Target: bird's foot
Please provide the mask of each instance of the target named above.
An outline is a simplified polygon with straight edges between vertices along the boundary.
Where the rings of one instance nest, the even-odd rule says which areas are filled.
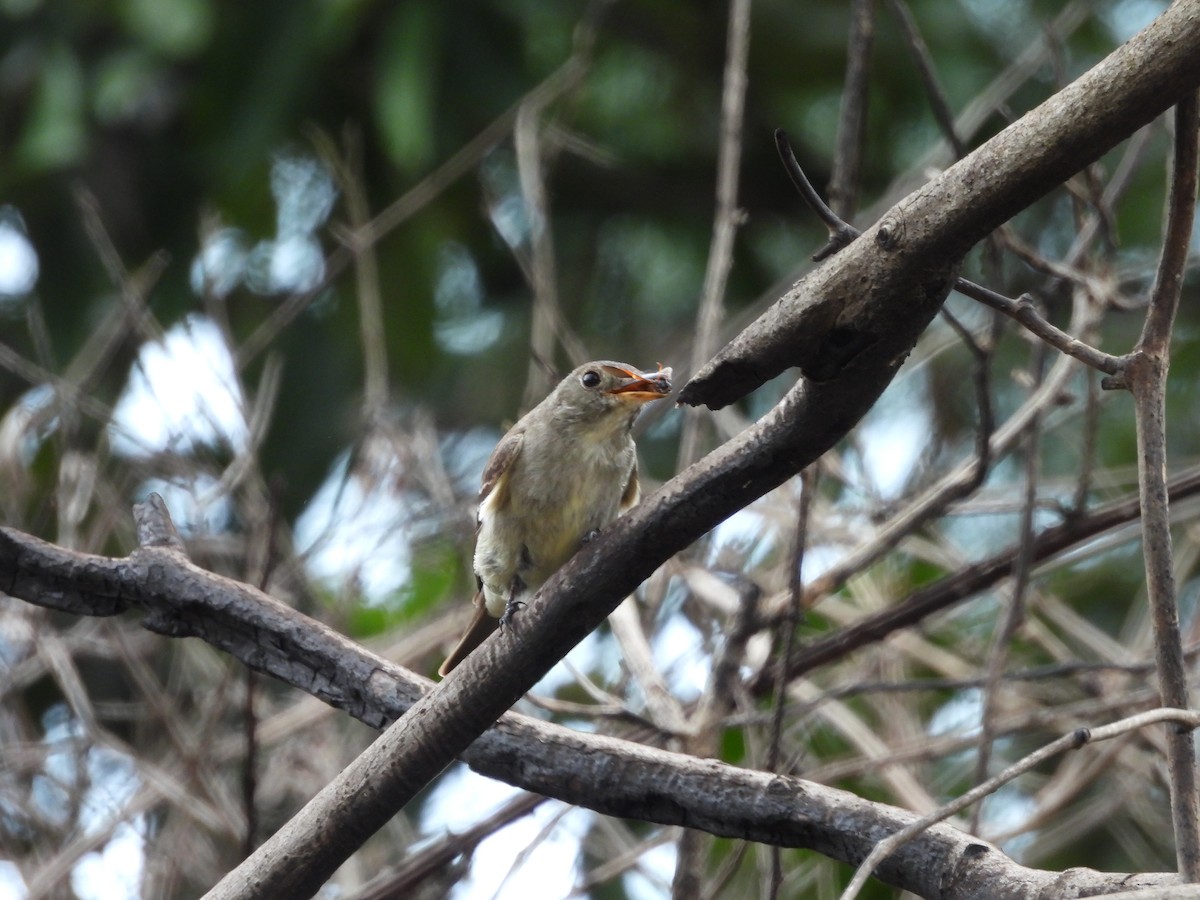
[[[511,627],[514,619],[515,613],[526,606],[526,602],[510,597],[507,602],[504,613],[499,617],[499,625],[502,630],[507,627]]]
[[[581,545],[586,545],[598,537],[601,533],[599,529],[592,529],[582,536]]]

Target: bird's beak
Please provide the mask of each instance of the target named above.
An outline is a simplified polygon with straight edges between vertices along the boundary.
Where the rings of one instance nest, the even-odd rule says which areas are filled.
[[[611,388],[608,393],[629,401],[643,403],[662,398],[671,392],[672,367],[662,367],[660,363],[658,371],[641,373],[633,370],[623,370],[628,379]]]

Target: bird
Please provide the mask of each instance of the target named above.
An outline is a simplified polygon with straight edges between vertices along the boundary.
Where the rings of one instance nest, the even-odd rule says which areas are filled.
[[[473,568],[477,583],[472,621],[438,670],[444,677],[498,627],[508,626],[528,595],[535,591],[586,542],[617,517],[637,503],[640,495],[637,459],[631,427],[643,406],[670,394],[672,369],[659,364],[657,371],[642,371],[625,363],[603,360],[579,365],[503,436],[487,461],[481,478]]]

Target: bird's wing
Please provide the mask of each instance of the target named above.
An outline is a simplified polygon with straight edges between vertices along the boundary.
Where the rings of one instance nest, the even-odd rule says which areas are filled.
[[[512,429],[504,436],[493,451],[483,471],[478,499],[480,506],[486,504],[492,509],[502,508],[508,501],[508,475],[521,452],[524,441],[524,430]]]
[[[637,460],[635,458],[629,474],[628,480],[626,484],[620,501],[619,512],[623,513],[637,504],[640,498],[640,484]]]

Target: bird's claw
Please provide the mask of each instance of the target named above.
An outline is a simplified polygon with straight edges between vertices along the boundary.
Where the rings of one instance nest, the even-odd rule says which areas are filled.
[[[597,538],[600,534],[600,529],[591,529],[582,538],[581,544],[585,545]]]
[[[511,627],[514,620],[515,613],[526,606],[526,602],[510,598],[507,602],[504,613],[499,617],[499,625],[502,630],[507,627]]]

